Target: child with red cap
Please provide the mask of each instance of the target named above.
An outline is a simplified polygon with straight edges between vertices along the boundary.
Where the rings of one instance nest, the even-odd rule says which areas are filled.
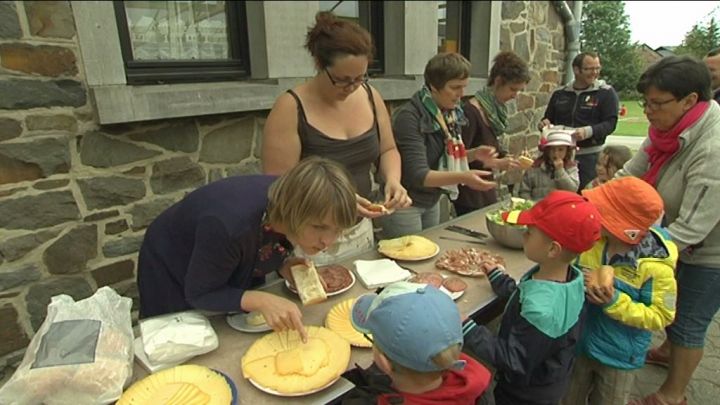
[[[563,190],[577,192],[579,184],[579,174],[577,165],[574,158],[575,143],[571,135],[573,131],[559,128],[545,128],[543,132],[539,147],[542,154],[524,174],[522,181],[519,186],[518,197],[530,200],[540,200],[554,190]]]
[[[582,271],[572,264],[579,254],[591,248],[600,237],[600,214],[590,202],[575,193],[567,191],[553,191],[527,211],[511,211],[502,215],[506,222],[527,226],[523,242],[525,256],[537,264],[516,283],[498,264],[490,262],[484,264],[493,291],[501,298],[509,298],[497,337],[488,329],[469,320],[463,324],[465,346],[469,352],[497,369],[495,393],[495,404],[557,404],[566,393],[575,356],[575,346],[580,337],[581,319],[585,299]]]
[[[578,355],[568,393],[563,400],[563,405],[594,404],[626,404],[634,379],[636,370],[643,367],[651,339],[651,331],[660,330],[672,323],[675,314],[676,284],[674,273],[678,250],[665,231],[652,226],[663,213],[663,201],[655,189],[645,181],[633,176],[615,179],[582,193],[601,213],[602,237],[592,248],[580,255],[577,262],[583,269],[596,269],[604,265],[610,265],[615,272],[612,286],[604,287],[590,282],[586,284],[588,305],[586,322],[578,348]],[[592,273],[588,271],[587,282]]]

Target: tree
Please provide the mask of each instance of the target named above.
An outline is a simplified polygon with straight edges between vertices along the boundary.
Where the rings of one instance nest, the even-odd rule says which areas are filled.
[[[695,24],[692,28],[686,35],[681,45],[675,49],[675,54],[688,54],[702,59],[709,51],[720,46],[720,28],[713,17],[706,24],[701,23]]]
[[[639,56],[638,45],[631,42],[631,35],[628,16],[625,12],[625,3],[621,1],[584,1],[580,35],[581,51],[595,51],[601,56],[602,71],[601,76],[619,92],[623,95],[634,94],[636,84],[642,70],[642,62]]]

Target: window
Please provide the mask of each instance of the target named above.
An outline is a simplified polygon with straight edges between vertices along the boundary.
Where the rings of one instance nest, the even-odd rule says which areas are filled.
[[[126,75],[128,84],[234,80],[249,76],[249,65],[245,5],[245,1],[115,1],[114,5]]]
[[[375,48],[374,58],[369,65],[368,72],[372,74],[384,73],[384,49],[383,6],[382,1],[344,1],[319,1],[320,11],[331,11],[338,17],[346,20],[355,22],[367,30],[371,34]]]
[[[469,59],[470,55],[470,41],[471,11],[472,3],[467,1],[438,1],[438,13],[437,17],[438,23],[438,52],[458,52]]]

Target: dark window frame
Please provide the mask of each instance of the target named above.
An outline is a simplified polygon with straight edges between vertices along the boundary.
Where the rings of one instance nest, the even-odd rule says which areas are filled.
[[[467,58],[469,61],[470,57],[470,42],[471,36],[472,14],[472,2],[468,1],[460,1],[460,17],[459,50],[460,54]]]
[[[250,77],[250,67],[246,8],[245,1],[226,1],[226,14],[228,42],[230,58],[225,60],[186,60],[164,61],[134,61],[133,56],[129,30],[125,8],[122,0],[113,0],[122,54],[128,84],[155,84],[220,81],[244,79]]]
[[[385,52],[384,33],[384,6],[383,1],[359,1],[361,21],[361,25],[368,30],[372,37],[375,48],[373,59],[369,64],[368,71],[369,75],[376,75],[384,73],[385,69]],[[365,21],[363,21],[363,14],[367,16]],[[362,8],[366,9],[364,14]]]
[[[357,1],[358,9],[358,24],[369,32],[373,41],[374,48],[373,60],[369,61],[368,72],[369,76],[376,76],[385,72],[385,57],[384,52],[385,48],[384,39],[384,1],[366,0],[363,1]],[[344,1],[338,0],[332,8],[326,11],[331,11]],[[337,18],[343,18],[341,15]]]

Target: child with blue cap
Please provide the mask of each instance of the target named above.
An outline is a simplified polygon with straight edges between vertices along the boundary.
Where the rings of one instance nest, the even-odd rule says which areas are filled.
[[[350,397],[364,396],[368,399],[375,397],[372,402],[379,404],[401,403],[412,404],[475,404],[490,384],[490,372],[478,362],[461,352],[463,343],[462,324],[459,311],[451,298],[433,286],[407,282],[398,282],[388,286],[379,294],[369,294],[359,297],[353,306],[351,319],[354,327],[372,341],[375,365],[386,375],[384,383],[370,384],[364,387],[360,386]]]

